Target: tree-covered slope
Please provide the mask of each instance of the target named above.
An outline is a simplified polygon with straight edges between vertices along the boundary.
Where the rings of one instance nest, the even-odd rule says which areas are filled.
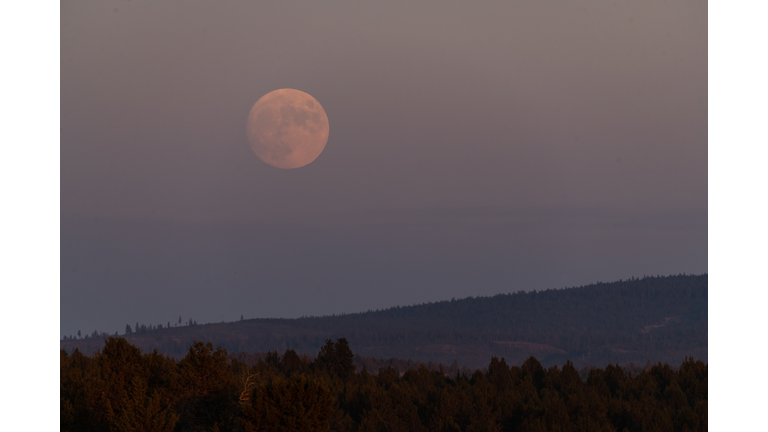
[[[289,319],[257,319],[234,322],[148,330],[125,336],[129,341],[145,350],[152,349],[180,358],[194,340],[210,342],[231,352],[260,352],[293,349],[300,353],[315,354],[327,339],[345,337],[356,352],[364,356],[384,358],[395,357],[451,364],[455,358],[462,365],[481,367],[494,354],[517,364],[533,354],[545,364],[562,364],[569,358],[577,365],[658,361],[678,363],[687,355],[707,360],[707,329],[708,289],[707,275],[681,275],[664,277],[650,277],[564,289],[515,293],[447,301],[336,316]],[[103,337],[62,341],[62,348],[69,350],[79,347],[82,352],[93,352],[103,344]]]

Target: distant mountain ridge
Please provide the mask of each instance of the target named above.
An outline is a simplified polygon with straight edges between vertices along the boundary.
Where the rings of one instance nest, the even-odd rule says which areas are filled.
[[[576,365],[595,365],[658,362],[679,363],[686,355],[707,361],[708,315],[708,278],[707,274],[636,278],[609,283],[598,283],[580,287],[516,293],[447,301],[343,315],[289,319],[254,319],[234,322],[159,329],[123,336],[131,343],[146,351],[155,349],[178,359],[183,357],[194,339],[209,342],[233,352],[260,352],[291,349],[314,356],[327,339],[346,338],[354,352],[366,357],[411,359],[449,364],[454,362],[471,367],[486,366],[491,356],[505,357],[508,363],[520,364],[532,354],[545,365],[564,363],[569,358]],[[101,348],[103,339],[63,340],[60,346],[70,352],[76,348],[87,354]]]

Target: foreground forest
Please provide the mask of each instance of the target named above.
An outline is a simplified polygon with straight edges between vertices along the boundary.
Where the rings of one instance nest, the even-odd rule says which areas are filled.
[[[561,365],[570,359],[576,366],[657,362],[678,363],[685,355],[707,360],[708,323],[708,275],[680,275],[663,277],[649,277],[563,289],[515,293],[448,301],[353,314],[293,319],[253,319],[236,322],[198,325],[191,319],[184,324],[127,325],[123,338],[145,351],[155,350],[179,359],[186,355],[187,347],[197,340],[208,342],[232,352],[262,352],[291,349],[299,353],[315,355],[326,339],[346,338],[360,356],[382,358],[395,357],[425,362],[457,363],[473,368],[485,367],[490,356],[504,357],[511,363],[519,364],[534,355],[544,366]],[[76,348],[87,355],[102,348],[107,334],[94,331],[90,337],[61,340],[61,348],[70,353]]]
[[[422,366],[402,371],[389,367],[374,371],[355,371],[352,352],[346,339],[327,340],[313,361],[289,349],[281,356],[274,352],[251,366],[234,359],[224,350],[196,341],[179,362],[155,352],[145,354],[122,338],[109,337],[102,350],[89,357],[77,351],[70,355],[60,351],[60,418],[62,431],[417,431],[707,431],[708,365],[687,357],[677,369],[661,363],[634,374],[617,365],[589,371],[584,381],[570,362],[545,369],[533,356],[517,367],[493,356],[486,368],[470,373],[448,374]]]

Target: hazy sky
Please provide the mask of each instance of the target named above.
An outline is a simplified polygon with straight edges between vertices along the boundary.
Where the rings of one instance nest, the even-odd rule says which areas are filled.
[[[61,2],[61,333],[123,330],[126,323],[156,323],[192,318],[201,323],[250,317],[290,317],[345,312],[520,290],[555,288],[650,274],[707,272],[707,3],[702,1],[513,1],[263,2],[143,1]],[[313,163],[295,170],[279,170],[260,161],[249,148],[245,124],[250,108],[262,95],[283,87],[308,92],[321,103],[330,121],[330,136],[324,151]]]

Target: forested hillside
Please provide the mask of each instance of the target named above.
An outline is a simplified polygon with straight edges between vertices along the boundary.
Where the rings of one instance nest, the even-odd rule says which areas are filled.
[[[679,363],[686,355],[707,360],[708,320],[708,290],[707,275],[680,275],[665,277],[650,277],[564,289],[528,292],[454,300],[347,315],[290,319],[256,319],[224,323],[165,328],[147,326],[125,336],[128,341],[144,350],[156,350],[179,359],[186,355],[186,349],[196,340],[210,342],[231,352],[257,352],[293,350],[313,356],[327,339],[346,338],[354,351],[363,356],[382,358],[393,357],[450,364],[454,362],[474,368],[485,366],[492,356],[505,357],[509,363],[518,364],[533,355],[546,366],[572,361],[576,366],[657,362]],[[71,353],[75,346],[85,353],[91,353],[103,347],[104,335],[95,337],[62,341],[61,347]]]
[[[481,372],[448,374],[422,367],[399,371],[389,367],[372,374],[365,370],[354,372],[353,353],[345,340],[327,341],[311,362],[289,349],[283,355],[273,354],[251,366],[229,357],[226,351],[198,342],[191,346],[179,363],[155,352],[143,354],[124,339],[111,337],[98,354],[88,358],[76,350],[72,355],[60,351],[60,430],[65,431],[264,431],[563,431],[707,431],[708,416],[708,369],[705,363],[686,358],[677,369],[661,363],[633,375],[616,366],[592,369],[583,380],[570,362],[545,369],[533,356],[519,365],[492,357]]]

